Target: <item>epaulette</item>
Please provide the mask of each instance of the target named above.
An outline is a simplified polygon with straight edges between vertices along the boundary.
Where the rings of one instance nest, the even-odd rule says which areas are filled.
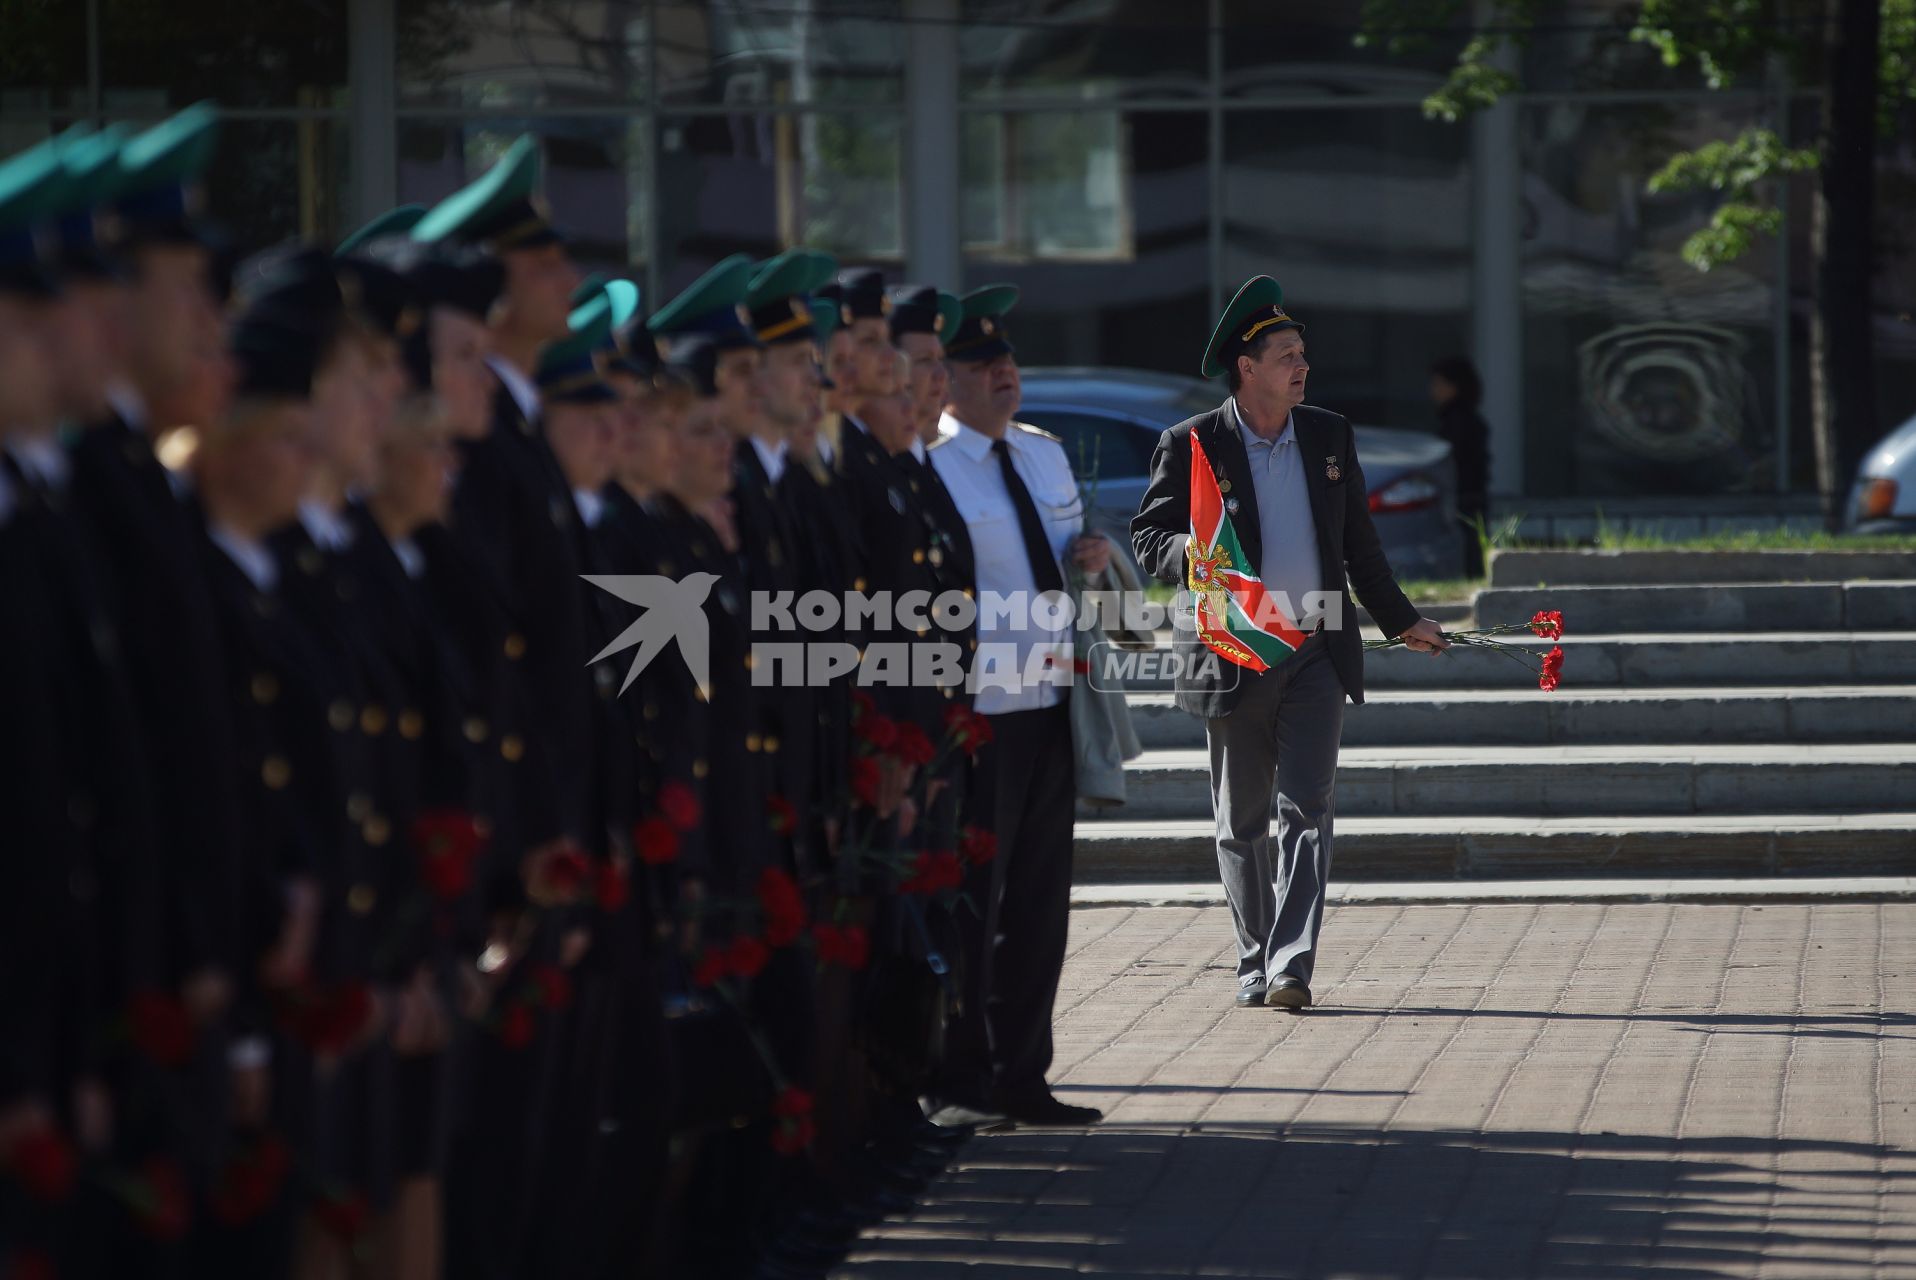
[[[939,437],[926,446],[928,453],[946,445],[956,438],[956,433],[949,434],[940,434]]]
[[[1062,444],[1062,438],[1057,435],[1027,423],[1014,421],[1011,425],[1015,428],[1050,440],[1054,442]]]

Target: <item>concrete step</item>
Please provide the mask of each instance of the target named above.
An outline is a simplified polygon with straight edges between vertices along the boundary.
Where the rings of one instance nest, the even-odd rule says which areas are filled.
[[[1798,686],[1684,689],[1562,689],[1548,696],[1529,688],[1514,690],[1379,690],[1370,694],[1364,707],[1347,707],[1342,740],[1345,747],[1445,744],[1470,745],[1658,743],[1871,742],[1916,741],[1916,686]],[[1145,748],[1199,748],[1205,744],[1203,721],[1176,709],[1169,694],[1133,694],[1130,699],[1131,720]]]
[[[1916,631],[1833,632],[1809,635],[1786,631],[1762,633],[1583,633],[1566,636],[1562,688],[1644,688],[1703,686],[1874,684],[1916,681]],[[1366,689],[1491,689],[1535,692],[1529,676],[1507,658],[1488,651],[1456,649],[1440,657],[1412,652],[1400,646],[1365,654]],[[1174,684],[1168,648],[1128,656],[1126,687],[1133,692],[1169,692]],[[1528,641],[1524,645],[1534,656],[1547,650],[1550,642]]]
[[[1358,817],[1453,815],[1729,814],[1787,809],[1796,812],[1852,812],[1893,809],[1916,801],[1916,743],[1894,744],[1662,745],[1354,748],[1340,753],[1336,784],[1336,813]],[[1151,750],[1126,766],[1127,818],[1182,818],[1211,813],[1207,752],[1202,750]]]
[[[1725,583],[1837,582],[1864,579],[1905,579],[1916,575],[1916,553],[1887,551],[1703,551],[1661,550],[1627,551],[1589,550],[1499,550],[1492,554],[1488,585],[1494,588],[1554,586]]]
[[[1486,589],[1478,593],[1474,608],[1480,626],[1524,623],[1540,610],[1561,611],[1567,631],[1603,633],[1621,631],[1687,633],[1702,630],[1725,632],[1788,631],[1796,632],[1889,631],[1916,627],[1916,581],[1830,582],[1791,584],[1744,584],[1561,586]]]
[[[1916,812],[1888,811],[1837,815],[1776,812],[1672,818],[1337,818],[1332,875],[1339,881],[1722,875],[1908,875],[1916,865]],[[1173,883],[1209,880],[1217,876],[1213,830],[1208,813],[1201,817],[1152,821],[1078,821],[1073,882],[1081,885],[1129,882]]]

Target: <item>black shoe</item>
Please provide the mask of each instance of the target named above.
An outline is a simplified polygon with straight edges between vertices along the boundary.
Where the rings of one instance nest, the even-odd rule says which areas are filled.
[[[1263,1007],[1266,1001],[1268,985],[1261,979],[1254,982],[1240,985],[1235,1000],[1236,1006],[1240,1008]]]
[[[914,1139],[922,1144],[943,1146],[950,1149],[957,1148],[974,1136],[975,1130],[967,1125],[940,1125],[927,1119],[914,1126],[911,1132]]]
[[[1001,1111],[1010,1118],[1023,1124],[1064,1127],[1087,1126],[1102,1120],[1102,1112],[1096,1108],[1068,1104],[1046,1092],[1025,1097],[1003,1100],[998,1104]]]
[[[1295,977],[1285,976],[1271,986],[1264,1002],[1269,1006],[1282,1008],[1295,1012],[1308,1008],[1312,1003],[1312,994],[1308,986]]]

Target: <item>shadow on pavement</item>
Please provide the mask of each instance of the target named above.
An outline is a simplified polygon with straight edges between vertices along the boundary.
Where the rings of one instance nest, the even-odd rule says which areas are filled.
[[[1916,1241],[1884,1239],[1873,1269],[1871,1228],[1886,1210],[1878,1195],[1916,1190],[1916,1161],[1868,1143],[1540,1132],[1388,1131],[1333,1127],[1206,1124],[1199,1133],[1185,1127],[1115,1124],[1084,1131],[1020,1131],[976,1138],[911,1219],[880,1227],[835,1277],[921,1280],[1049,1277],[1080,1270],[1115,1280],[1192,1276],[1450,1277],[1495,1280],[1523,1277],[1690,1277],[1755,1274],[1765,1258],[1786,1261],[1792,1275],[1916,1274]]]

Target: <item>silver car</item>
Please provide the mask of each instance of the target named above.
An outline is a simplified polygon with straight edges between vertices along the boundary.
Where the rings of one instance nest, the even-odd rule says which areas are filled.
[[[1089,522],[1128,549],[1129,527],[1148,482],[1150,462],[1161,431],[1194,415],[1215,409],[1226,394],[1221,384],[1164,373],[1098,367],[1035,367],[1022,369],[1023,401],[1018,418],[1060,436],[1090,506]],[[1453,579],[1462,574],[1463,536],[1455,516],[1455,473],[1449,443],[1430,433],[1357,425],[1356,446],[1368,488],[1370,510],[1392,568],[1400,580]]]
[[[1845,528],[1859,534],[1891,534],[1916,532],[1916,417],[1911,418],[1879,442],[1864,459],[1845,508]]]

